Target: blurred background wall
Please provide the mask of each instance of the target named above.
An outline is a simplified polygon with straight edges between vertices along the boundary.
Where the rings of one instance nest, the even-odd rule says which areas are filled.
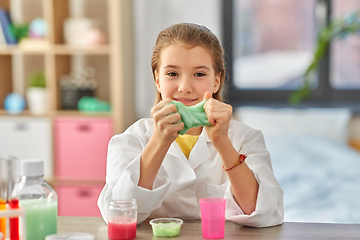
[[[156,91],[152,75],[151,66],[152,48],[154,47],[156,39],[160,31],[173,24],[181,22],[191,22],[207,26],[212,31],[221,39],[222,37],[222,9],[221,0],[210,0],[206,1],[200,0],[185,0],[181,1],[173,0],[154,0],[150,1],[144,0],[133,0],[134,27],[135,57],[135,81],[136,111],[137,117],[141,117],[150,116],[150,110],[153,105]]]

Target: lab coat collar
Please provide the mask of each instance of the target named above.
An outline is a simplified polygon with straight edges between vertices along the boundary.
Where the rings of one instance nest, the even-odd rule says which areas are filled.
[[[205,130],[205,128],[203,128],[198,140],[190,154],[189,158],[187,161],[186,159],[177,143],[174,141],[170,147],[168,151],[168,154],[174,156],[174,157],[182,159],[182,158],[188,162],[190,166],[193,170],[199,166],[199,165],[208,160],[211,156],[211,154],[208,143],[211,143],[211,141]],[[149,139],[150,139],[153,133],[154,129],[154,125],[151,125],[145,134],[145,136]]]
[[[205,130],[205,128],[203,128],[198,140],[190,153],[189,158],[189,164],[194,171],[199,165],[200,165],[206,161],[211,158],[211,152],[209,148],[211,142]]]
[[[167,154],[169,154],[177,158],[182,158],[182,155],[185,161],[186,159],[186,158],[182,151],[176,142],[174,141],[171,145],[169,149]],[[151,125],[146,132],[145,135],[147,137],[147,141],[151,138],[154,130],[154,125]]]

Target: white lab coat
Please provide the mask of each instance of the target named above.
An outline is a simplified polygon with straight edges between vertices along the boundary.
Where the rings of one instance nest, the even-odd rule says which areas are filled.
[[[107,207],[110,200],[116,199],[136,198],[138,208],[138,224],[150,217],[200,218],[199,199],[207,197],[221,197],[226,199],[226,218],[242,225],[257,227],[271,226],[281,224],[284,218],[283,205],[283,191],[273,174],[270,156],[266,149],[262,133],[258,130],[253,129],[235,120],[231,120],[229,130],[229,136],[235,149],[242,154],[247,154],[246,163],[253,172],[259,184],[259,188],[255,212],[250,215],[245,215],[234,199],[226,172],[222,168],[223,163],[220,157],[204,129],[192,150],[188,159],[184,155],[178,145],[174,140],[165,157],[155,180],[152,191],[138,186],[140,171],[140,157],[142,152],[152,135],[154,127],[153,119],[145,118],[136,122],[123,133],[115,136],[110,140],[108,150],[106,183],[98,199],[98,204],[103,218],[107,223]]]

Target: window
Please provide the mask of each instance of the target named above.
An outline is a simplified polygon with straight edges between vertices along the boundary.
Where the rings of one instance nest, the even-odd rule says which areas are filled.
[[[331,63],[331,78],[330,85],[336,89],[360,89],[360,34],[357,35],[347,36],[348,37],[335,41],[331,46],[331,51],[332,53],[330,61]],[[332,15],[336,18],[340,17],[355,10],[360,10],[360,0],[332,0]]]
[[[229,91],[228,100],[234,106],[247,105],[288,106],[291,93],[301,87],[304,74],[306,69],[311,62],[316,42],[318,29],[328,24],[331,18],[341,17],[346,13],[360,10],[360,0],[304,0],[300,1],[278,0],[223,0],[224,32],[223,43],[227,57],[227,66],[229,73]],[[311,82],[312,94],[311,98],[302,102],[299,106],[344,106],[356,108],[360,111],[360,34],[333,41],[330,45],[327,52],[320,63],[318,72]]]

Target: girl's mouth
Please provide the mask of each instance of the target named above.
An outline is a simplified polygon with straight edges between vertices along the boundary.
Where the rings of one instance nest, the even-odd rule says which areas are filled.
[[[185,105],[191,105],[198,99],[186,98],[174,98],[174,100],[182,103]]]

